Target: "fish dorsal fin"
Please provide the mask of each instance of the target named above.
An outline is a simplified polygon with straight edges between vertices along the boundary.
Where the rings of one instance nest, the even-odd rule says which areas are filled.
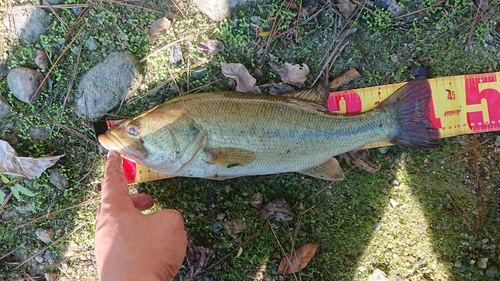
[[[237,148],[208,148],[204,151],[212,157],[208,162],[211,164],[226,166],[227,168],[247,165],[253,162],[256,158],[255,152],[249,150]]]
[[[327,96],[328,98],[329,92],[329,87],[327,82],[326,79],[322,79],[313,87],[309,89],[286,94],[284,96],[297,98],[317,103],[321,105],[326,106]]]
[[[335,158],[331,157],[331,158],[324,162],[318,165],[297,172],[304,174],[314,177],[318,178],[332,181],[336,181],[344,179],[344,174],[338,162]]]

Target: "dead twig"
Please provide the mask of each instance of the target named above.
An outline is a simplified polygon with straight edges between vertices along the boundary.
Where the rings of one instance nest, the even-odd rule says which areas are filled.
[[[268,222],[269,227],[271,230],[278,244],[280,249],[281,249],[282,253],[285,257],[288,264],[288,266],[292,267],[292,265],[290,259],[289,260],[288,255],[285,255],[286,252],[280,242],[278,238],[269,221],[268,219],[267,223]],[[298,280],[296,275],[295,272],[293,274],[296,280]],[[292,253],[294,252],[292,247]]]
[[[14,228],[13,230],[16,230],[24,227],[32,223],[37,221],[62,212],[76,208],[82,207],[87,205],[91,205],[95,203],[99,202],[100,199],[91,199],[69,207],[56,211],[50,213],[45,215],[43,215],[28,222],[22,224]]]
[[[0,256],[0,260],[1,260],[13,253],[17,250],[22,247],[24,247],[25,243],[22,243],[22,244],[12,250],[1,257]]]
[[[49,248],[57,244],[67,237],[71,235],[86,225],[80,225],[78,226],[70,232],[56,240],[40,250],[40,251],[34,254],[18,265],[13,269],[16,269],[20,267],[38,255],[39,255],[40,252],[43,252]]]
[[[455,154],[444,158],[440,160],[439,161],[439,162],[443,162],[449,160],[449,159],[459,155],[464,154],[479,147],[488,142],[492,140],[494,138],[492,137],[491,137],[486,140],[478,144],[476,144],[469,148],[461,151]]]
[[[45,8],[49,8],[48,5],[40,4],[42,5],[30,5],[16,6],[12,7],[0,8],[0,12],[5,12],[9,10],[19,10],[26,9]],[[86,8],[90,6],[87,4],[58,4],[56,5],[50,5],[53,9],[58,8]]]
[[[176,77],[172,77],[161,83],[147,93],[143,95],[132,98],[130,100],[126,101],[130,104],[140,99],[150,95],[162,88],[178,76],[179,76],[188,71],[188,69],[186,68],[184,68],[177,73]],[[191,68],[195,68],[204,64],[204,63],[208,62],[208,60],[204,60],[192,65],[191,64]]]
[[[242,247],[260,233],[267,225],[268,224],[265,224],[254,233],[244,241],[225,256],[207,268],[205,269],[208,270],[212,268],[229,257],[231,255]]]

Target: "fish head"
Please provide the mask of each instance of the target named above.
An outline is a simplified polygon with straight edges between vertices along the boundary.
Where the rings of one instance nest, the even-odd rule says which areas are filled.
[[[167,174],[175,172],[180,166],[178,141],[175,135],[172,131],[171,127],[175,125],[178,118],[177,114],[158,114],[158,112],[153,112],[146,114],[142,114],[134,118],[125,120],[118,124],[108,129],[105,133],[100,135],[98,139],[102,146],[107,149],[116,151],[128,158],[156,172]]]

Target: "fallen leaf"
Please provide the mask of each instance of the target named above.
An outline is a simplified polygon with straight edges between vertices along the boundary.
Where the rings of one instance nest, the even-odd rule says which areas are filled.
[[[284,83],[295,85],[300,87],[305,82],[310,71],[308,66],[306,64],[298,65],[300,64],[293,65],[289,63],[285,63],[284,65],[280,65],[274,62],[268,63],[274,71],[279,75]]]
[[[304,245],[296,251],[293,252],[287,256],[282,259],[278,268],[277,273],[280,274],[290,274],[295,273],[306,267],[308,263],[314,256],[319,245],[317,244],[309,243]]]
[[[255,86],[256,80],[253,76],[251,76],[249,72],[243,64],[237,63],[226,63],[222,62],[221,65],[222,72],[226,77],[233,78],[236,82],[236,91],[243,92],[261,93],[259,87]]]
[[[291,86],[287,84],[281,83],[272,83],[270,84],[264,84],[260,86],[260,87],[264,89],[267,88],[267,92],[272,95],[282,95],[291,93],[295,92],[295,89]]]
[[[270,35],[270,32],[266,31],[259,31],[258,34],[259,36],[266,37]]]
[[[221,41],[217,40],[207,40],[203,42],[202,42],[197,45],[197,49],[203,54],[208,56],[217,55],[217,54],[225,49],[224,45]]]
[[[35,64],[39,67],[44,71],[47,69],[49,59],[46,51],[42,50],[37,50],[35,53]]]
[[[355,3],[354,5],[350,0],[339,0],[338,3],[338,7],[340,12],[345,19],[349,19],[352,15],[353,14],[356,7]]]
[[[248,227],[247,226],[246,222],[241,219],[238,219],[231,221],[224,224],[224,227],[230,236],[233,236],[239,233],[246,231]]]
[[[330,90],[335,90],[344,85],[348,83],[357,78],[361,77],[360,73],[354,68],[351,68],[350,70],[345,73],[341,76],[329,83],[329,86]]]
[[[11,174],[11,175],[22,176],[31,179],[38,177],[48,168],[56,163],[64,155],[56,156],[52,156],[36,158],[28,157],[19,157],[15,151],[6,141],[0,140],[0,159],[2,159],[0,166],[0,173]]]
[[[195,246],[191,239],[188,239],[187,246],[186,256],[186,260],[189,266],[189,272],[191,279],[202,272],[206,268],[208,267],[211,261],[215,258],[215,254],[213,250],[202,246]]]
[[[288,221],[293,220],[294,214],[291,210],[289,204],[283,199],[276,199],[272,201],[265,204],[259,209],[258,214],[265,220],[272,218],[277,221]]]
[[[349,166],[357,168],[361,170],[363,170],[373,174],[377,172],[380,168],[381,167],[380,165],[376,165],[370,161],[369,156],[369,151],[367,150],[355,150],[339,155],[340,158],[344,159]]]
[[[155,42],[158,36],[165,34],[169,28],[171,24],[170,20],[166,18],[161,18],[152,23],[152,24],[149,30],[149,41],[151,44]]]

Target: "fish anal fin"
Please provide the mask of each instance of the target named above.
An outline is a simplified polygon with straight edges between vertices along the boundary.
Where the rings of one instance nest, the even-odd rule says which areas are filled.
[[[256,158],[256,153],[252,151],[244,149],[236,148],[208,148],[204,151],[212,157],[208,162],[211,164],[225,166],[228,168],[247,165],[253,162]]]
[[[336,181],[344,179],[344,174],[338,162],[335,158],[331,157],[331,158],[324,162],[318,165],[297,172],[303,174],[317,178],[333,181]]]

